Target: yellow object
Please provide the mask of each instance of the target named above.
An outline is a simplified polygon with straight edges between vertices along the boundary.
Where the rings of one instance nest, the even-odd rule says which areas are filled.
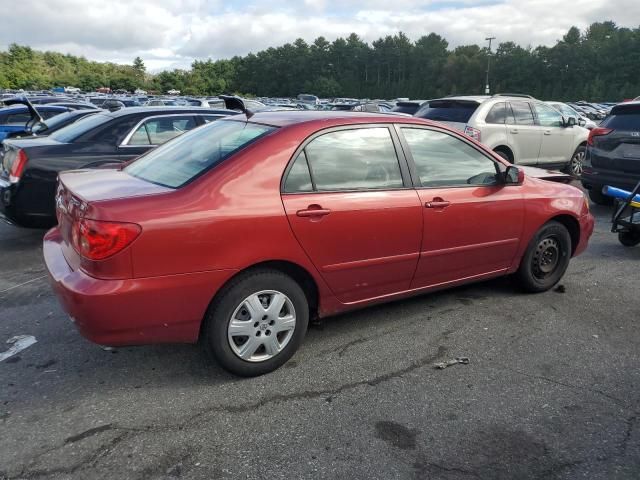
[[[638,202],[630,202],[630,206],[636,208],[640,208],[640,203]]]

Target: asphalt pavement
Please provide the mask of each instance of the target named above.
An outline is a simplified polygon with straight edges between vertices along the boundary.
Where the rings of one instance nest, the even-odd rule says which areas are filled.
[[[597,226],[588,251],[572,261],[561,288],[539,295],[522,294],[505,278],[380,306],[333,318],[311,328],[300,351],[282,369],[260,378],[240,379],[225,373],[193,345],[178,345],[104,349],[82,338],[59,306],[48,285],[41,253],[42,231],[0,225],[0,355],[12,346],[4,342],[17,335],[33,335],[38,342],[0,363],[0,479],[378,479],[640,479],[640,247],[624,248],[609,230],[609,209],[596,207]],[[438,370],[432,364],[458,357],[468,357],[470,362]]]

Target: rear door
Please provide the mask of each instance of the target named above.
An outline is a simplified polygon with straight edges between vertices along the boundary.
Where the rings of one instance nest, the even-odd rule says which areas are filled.
[[[534,108],[536,112],[537,122],[542,130],[542,142],[538,160],[538,164],[542,166],[546,164],[560,164],[568,162],[573,154],[574,142],[576,131],[574,128],[564,127],[562,114],[550,106],[540,103],[535,103]]]
[[[381,296],[408,289],[417,264],[422,233],[422,208],[416,191],[411,187],[407,167],[394,134],[385,124],[358,127],[344,127],[319,133],[304,145],[284,176],[282,200],[293,232],[310,259],[339,300],[348,303]]]
[[[417,185],[423,212],[424,226],[421,253],[412,288],[433,287],[453,282],[500,274],[512,265],[518,249],[524,220],[524,210],[522,186],[497,183],[498,163],[476,147],[458,137],[442,131],[412,126],[402,126],[400,130],[413,172],[414,181]]]
[[[514,147],[515,164],[535,165],[537,163],[542,143],[542,129],[535,122],[534,114],[532,110],[529,102],[512,100],[506,105],[510,106],[511,114],[507,116],[507,132],[510,144]]]
[[[640,175],[640,103],[621,105],[614,107],[610,115],[598,127],[606,129],[599,135],[593,136],[591,140],[592,145],[590,149],[592,166],[600,170],[610,170],[630,174],[634,176]],[[635,181],[628,182],[635,183]]]

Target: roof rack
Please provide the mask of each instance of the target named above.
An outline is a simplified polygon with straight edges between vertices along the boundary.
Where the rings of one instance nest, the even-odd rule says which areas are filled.
[[[494,97],[517,97],[534,99],[534,97],[530,95],[525,94],[513,93],[497,93],[492,96]]]

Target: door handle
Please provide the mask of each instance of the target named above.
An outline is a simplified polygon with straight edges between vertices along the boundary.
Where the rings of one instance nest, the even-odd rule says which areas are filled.
[[[439,197],[435,197],[432,201],[428,202],[425,203],[425,208],[428,208],[443,209],[449,206],[450,202],[443,199]]]
[[[511,130],[510,128],[510,133],[513,134],[518,134],[518,129],[512,128]]]
[[[316,204],[312,204],[307,207],[307,209],[299,210],[296,213],[297,216],[302,217],[321,217],[329,214],[332,210],[322,208],[321,206]]]
[[[545,130],[544,133],[544,135],[551,135],[551,131],[549,130]]]

